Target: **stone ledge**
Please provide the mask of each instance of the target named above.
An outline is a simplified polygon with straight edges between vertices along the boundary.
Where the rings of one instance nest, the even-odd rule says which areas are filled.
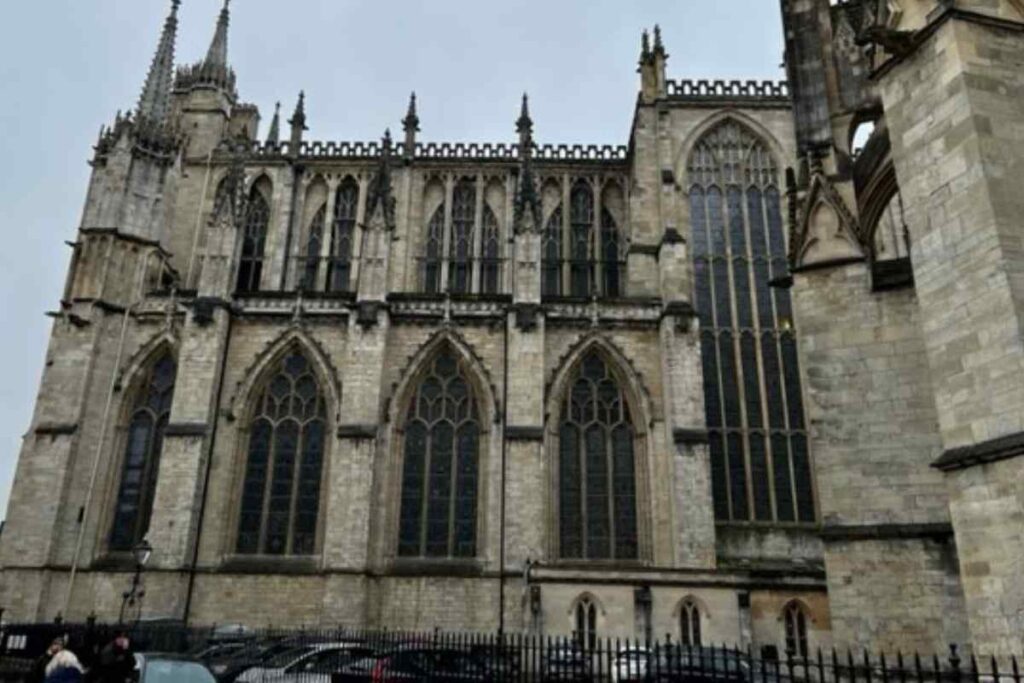
[[[931,466],[945,472],[969,468],[977,465],[991,463],[1024,455],[1024,431],[971,445],[946,450]]]
[[[336,434],[338,438],[358,440],[372,440],[376,438],[377,434],[377,425],[373,424],[345,424],[338,426]]]
[[[544,441],[544,428],[541,426],[521,426],[511,425],[505,428],[505,435],[508,440],[519,441]]]
[[[862,255],[824,260],[819,262],[791,267],[790,274],[799,274],[821,270],[844,267],[850,265],[858,263],[863,263],[866,259]]]
[[[172,423],[167,425],[164,431],[164,436],[179,437],[205,437],[210,429],[206,423]]]
[[[450,559],[396,558],[388,569],[382,575],[386,576],[409,577],[479,577],[483,575],[483,566],[479,561],[470,559]]]
[[[257,555],[251,556],[234,555],[225,558],[217,571],[224,573],[253,574],[271,574],[308,575],[320,573],[319,556],[294,557]]]
[[[33,432],[37,436],[63,436],[72,435],[77,432],[78,427],[78,423],[40,423]]]
[[[945,540],[953,537],[953,529],[950,523],[933,523],[899,524],[860,525],[832,525],[824,526],[821,531],[821,539],[826,542],[835,542],[865,540],[931,539],[936,540]]]
[[[673,439],[675,444],[680,445],[696,445],[709,443],[709,436],[707,430],[702,428],[675,428],[673,431]]]

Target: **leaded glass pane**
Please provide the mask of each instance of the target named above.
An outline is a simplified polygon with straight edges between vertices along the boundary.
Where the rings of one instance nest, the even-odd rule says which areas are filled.
[[[472,180],[464,179],[458,183],[453,192],[452,233],[449,249],[449,291],[456,293],[466,293],[470,292],[471,277],[473,229],[475,221],[476,199],[476,189]]]
[[[589,185],[581,180],[571,190],[570,237],[570,272],[571,294],[575,297],[585,297],[591,294],[592,273],[591,256],[591,242],[593,238],[594,214],[594,195]]]
[[[806,438],[795,340],[791,334],[792,304],[789,291],[771,288],[770,282],[786,275],[786,255],[777,169],[769,149],[740,123],[728,119],[708,132],[697,144],[688,163],[696,307],[701,320],[704,381],[708,426],[713,430],[724,425],[726,433],[711,436],[712,468],[716,518],[722,520],[795,521],[794,506],[801,502],[789,441],[800,436],[806,455]],[[798,521],[814,521],[808,457],[805,511]],[[777,432],[786,448],[778,448]]]
[[[593,559],[636,559],[639,555],[637,535],[635,438],[624,396],[615,378],[600,355],[593,351],[585,357],[566,396],[559,436],[559,521],[561,557]]]
[[[480,426],[473,390],[451,349],[445,349],[433,359],[428,373],[411,399],[405,426],[404,453],[398,547],[399,557],[474,557],[476,553]]]
[[[258,395],[250,428],[245,476],[243,482],[236,549],[239,554],[308,555],[315,552],[325,442],[324,401],[309,361],[297,350],[293,350],[280,361]]]
[[[498,222],[496,216],[489,206],[485,206],[484,211],[481,280],[481,292],[485,294],[497,294],[500,289],[500,239]]]
[[[251,192],[242,233],[242,248],[237,283],[237,290],[241,292],[259,291],[262,272],[266,238],[269,224],[270,212],[269,206],[261,191],[255,186]]]
[[[111,550],[129,551],[143,539],[148,531],[156,488],[164,433],[170,414],[176,375],[176,362],[170,354],[164,353],[153,363],[135,392],[130,421],[126,430],[124,452],[110,536]]]
[[[426,242],[424,266],[424,292],[434,294],[441,292],[441,280],[443,247],[445,220],[445,207],[443,203],[434,212],[427,226]]]
[[[545,227],[542,249],[542,295],[547,296],[559,296],[562,290],[561,281],[562,251],[562,234],[563,212],[560,205],[550,216]]]
[[[337,192],[334,213],[331,252],[328,268],[328,291],[337,292],[349,291],[350,287],[352,250],[357,218],[359,191],[359,187],[355,180],[350,177],[343,181]]]
[[[323,206],[316,214],[310,226],[307,241],[305,261],[305,266],[302,277],[301,288],[307,291],[316,290],[317,284],[323,239],[323,235],[326,219],[326,206]]]
[[[604,295],[612,298],[621,296],[621,272],[619,234],[618,228],[611,213],[606,208],[602,213],[602,235]]]

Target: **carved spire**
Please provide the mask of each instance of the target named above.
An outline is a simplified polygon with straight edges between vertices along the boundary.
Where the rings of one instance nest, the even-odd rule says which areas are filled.
[[[533,154],[533,121],[529,114],[528,95],[524,92],[520,116],[517,122],[517,131],[520,137],[520,159],[518,179],[514,201],[514,228],[516,232],[539,231],[542,221],[541,202],[533,172],[532,158]]]
[[[165,22],[160,42],[153,60],[139,101],[137,115],[154,123],[162,123],[166,120],[170,106],[170,96],[174,73],[174,54],[178,23],[178,12],[181,0],[172,0],[171,12]]]
[[[417,103],[416,92],[411,93],[407,114],[403,121],[403,125],[405,136],[403,151],[403,156],[407,162],[411,161],[415,155],[416,135],[420,130],[420,121],[417,111]]]
[[[290,151],[293,155],[297,155],[303,138],[303,133],[308,130],[306,123],[305,100],[304,91],[300,91],[299,98],[293,115],[289,122],[291,126],[291,147]]]
[[[280,113],[281,103],[277,102],[275,106],[275,112],[272,119],[269,130],[267,140],[267,145],[277,145],[280,141]]]
[[[226,68],[228,64],[227,60],[228,56],[228,33],[230,18],[230,13],[229,8],[230,0],[225,0],[223,7],[220,13],[213,39],[210,46],[204,63],[211,66],[215,66]]]
[[[656,24],[654,28],[654,47],[653,54],[660,57],[667,58],[668,56],[665,49],[662,38],[661,26]]]
[[[368,190],[366,212],[368,222],[374,220],[379,209],[382,214],[385,228],[391,230],[395,224],[395,211],[396,201],[392,193],[391,170],[391,161],[393,145],[390,129],[385,131],[381,146],[381,154],[377,173],[374,177]]]
[[[641,46],[642,46],[640,58],[640,63],[645,64],[650,61],[652,55],[650,41],[650,35],[647,29],[644,29],[642,33]]]

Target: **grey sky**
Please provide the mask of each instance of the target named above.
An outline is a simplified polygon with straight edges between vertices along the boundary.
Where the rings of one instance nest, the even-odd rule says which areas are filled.
[[[310,138],[326,140],[376,139],[387,126],[398,132],[411,89],[419,94],[422,140],[514,141],[520,94],[529,90],[538,141],[626,144],[636,96],[640,29],[662,23],[672,78],[781,78],[782,39],[778,0],[235,0],[229,46],[242,100],[260,106],[264,132],[277,99],[290,115],[299,89],[306,89]],[[43,312],[57,308],[70,252],[63,242],[74,238],[89,175],[88,159],[100,126],[110,123],[116,110],[134,107],[170,0],[48,0],[5,4],[0,22],[0,156],[4,164],[0,193],[5,248],[0,253],[0,279],[6,333],[0,351],[0,514],[4,513],[22,436],[29,424],[51,324]],[[181,63],[196,61],[205,53],[222,0],[183,0],[177,57]]]

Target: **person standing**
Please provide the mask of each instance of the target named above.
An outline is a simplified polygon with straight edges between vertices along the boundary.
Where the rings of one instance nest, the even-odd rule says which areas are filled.
[[[101,650],[95,667],[90,673],[90,680],[94,683],[125,683],[134,679],[135,660],[128,634],[123,631],[119,631],[111,642]]]
[[[58,637],[53,640],[46,650],[34,663],[26,683],[44,683],[46,676],[46,669],[49,664],[55,655],[63,649],[64,645],[64,641],[63,637]]]
[[[45,670],[44,683],[82,683],[84,679],[83,669],[79,661],[72,651],[68,649],[62,649],[53,655]]]

